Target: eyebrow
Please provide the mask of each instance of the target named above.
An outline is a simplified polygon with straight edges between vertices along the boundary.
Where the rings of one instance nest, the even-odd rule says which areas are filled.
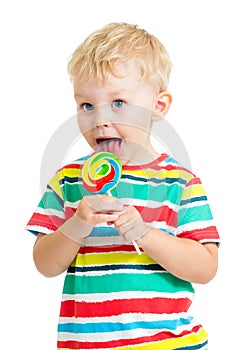
[[[111,97],[115,96],[116,97],[121,97],[122,94],[129,93],[129,91],[124,89],[121,90],[118,90],[110,92],[110,93],[106,95],[111,98]],[[81,98],[85,100],[90,100],[91,98],[92,97],[87,95],[85,96],[83,95],[77,92],[77,93],[74,94],[75,99],[77,98]]]
[[[82,95],[78,93],[75,93],[74,96],[75,98],[78,97],[85,99],[87,98]]]

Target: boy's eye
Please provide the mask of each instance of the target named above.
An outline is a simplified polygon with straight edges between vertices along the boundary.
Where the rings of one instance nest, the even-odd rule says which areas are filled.
[[[86,111],[89,111],[93,109],[94,107],[92,104],[88,103],[83,103],[81,106],[82,109]]]
[[[115,102],[114,100],[112,104],[113,108],[119,109],[122,108],[125,104],[125,102],[121,100],[115,100]]]

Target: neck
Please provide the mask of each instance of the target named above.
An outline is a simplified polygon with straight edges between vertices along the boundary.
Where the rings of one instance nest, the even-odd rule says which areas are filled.
[[[160,156],[160,153],[157,152],[152,145],[150,141],[145,145],[133,144],[132,143],[127,145],[123,151],[121,157],[120,155],[120,159],[123,165],[137,165],[149,163]]]

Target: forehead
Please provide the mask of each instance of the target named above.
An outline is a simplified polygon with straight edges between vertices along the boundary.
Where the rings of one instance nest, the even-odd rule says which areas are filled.
[[[75,97],[82,95],[88,95],[95,92],[96,94],[100,93],[104,93],[109,95],[113,95],[119,93],[127,93],[133,91],[146,84],[145,80],[142,77],[141,70],[138,66],[134,64],[130,65],[126,64],[122,64],[118,66],[119,76],[116,76],[110,73],[109,73],[107,77],[103,80],[96,78],[96,77],[80,83],[76,80],[74,84],[74,89]]]

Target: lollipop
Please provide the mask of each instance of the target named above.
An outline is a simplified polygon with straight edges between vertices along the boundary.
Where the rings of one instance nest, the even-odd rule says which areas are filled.
[[[107,194],[112,195],[111,192],[112,189],[117,186],[121,178],[122,170],[122,166],[120,160],[113,154],[109,152],[97,152],[90,156],[84,165],[82,171],[83,184],[86,190],[93,193],[100,194],[109,193]],[[133,244],[138,254],[142,254],[136,242],[132,241]]]
[[[108,152],[99,152],[93,154],[86,162],[83,167],[82,174],[84,187],[90,192],[99,194],[108,193],[117,185],[120,180],[122,171],[122,166],[119,159],[113,154]]]

